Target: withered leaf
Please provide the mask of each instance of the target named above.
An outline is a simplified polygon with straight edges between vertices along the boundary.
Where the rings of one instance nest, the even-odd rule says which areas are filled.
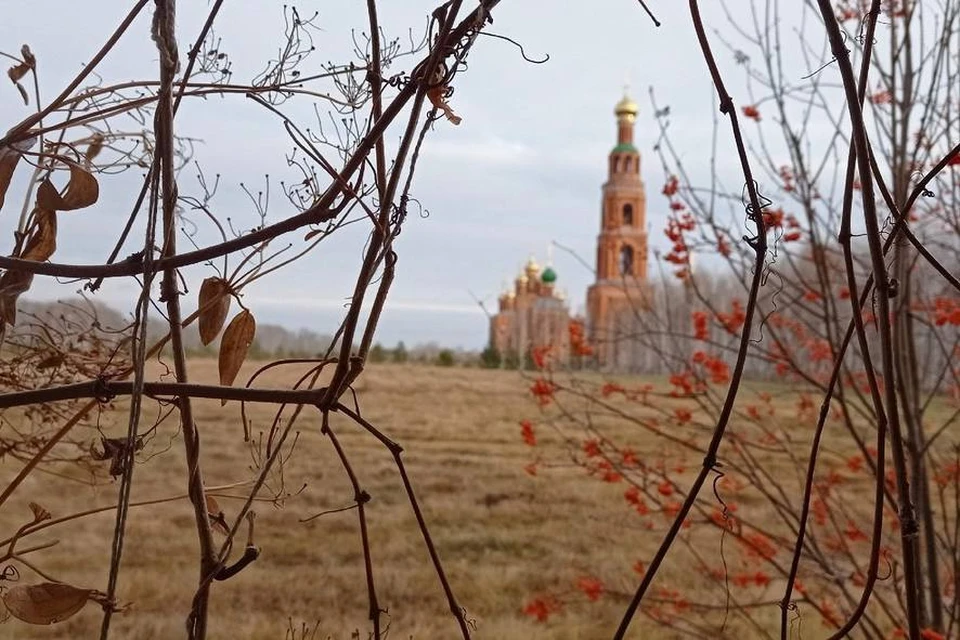
[[[112,477],[117,477],[122,475],[126,469],[127,453],[129,446],[129,438],[111,438],[101,437],[102,452],[97,451],[93,445],[90,446],[90,452],[91,458],[98,461],[111,460],[111,466],[109,472]],[[142,450],[144,445],[142,436],[138,436],[133,448],[134,452]]]
[[[95,590],[78,588],[67,584],[50,582],[46,582],[34,585],[17,585],[9,588],[2,594],[2,599],[10,614],[24,622],[40,625],[52,624],[69,618],[75,614],[91,599],[95,599],[98,594]]]
[[[64,353],[55,352],[42,359],[36,366],[36,370],[42,370],[59,367],[65,363],[66,359]]]
[[[57,210],[62,204],[62,199],[58,191],[49,178],[44,178],[39,185],[37,191],[36,206],[48,210]]]
[[[244,309],[234,317],[225,330],[221,341],[219,355],[219,366],[220,384],[227,387],[232,385],[244,361],[255,336],[256,324],[254,317],[248,310]],[[227,400],[222,400],[220,404],[225,405]]]
[[[2,208],[7,191],[16,167],[23,153],[33,147],[37,140],[36,136],[12,145],[0,148],[0,208]]]
[[[16,322],[17,308],[16,308],[18,297],[23,293],[29,290],[33,280],[33,273],[15,270],[9,270],[0,275],[0,320],[14,327]]]
[[[44,180],[38,189],[37,204],[42,208],[60,211],[65,211],[79,209],[92,205],[98,200],[99,192],[99,185],[94,175],[76,163],[68,162],[70,173],[70,179],[63,194],[59,194],[51,182]]]
[[[459,125],[463,119],[456,115],[445,99],[446,87],[441,85],[428,90],[427,95],[434,107],[441,110],[449,121],[455,125]]]
[[[9,186],[16,167],[21,157],[20,153],[10,147],[0,148],[0,208],[2,208],[4,201],[6,192]]]
[[[74,163],[70,163],[70,179],[63,197],[63,208],[58,210],[70,210],[83,208],[92,205],[99,199],[99,185],[97,179],[89,171]]]
[[[85,164],[88,169],[91,167],[93,161],[99,154],[103,148],[104,136],[97,132],[92,138],[84,157]]]
[[[44,261],[52,255],[56,248],[57,222],[55,211],[38,206],[34,211],[34,222],[20,258],[35,261]],[[0,320],[11,326],[15,325],[17,311],[16,307],[19,296],[29,290],[33,280],[33,274],[16,270],[9,270],[0,275]],[[51,189],[54,195],[56,191],[48,181],[43,181],[38,190],[38,203],[43,199],[49,199]]]
[[[18,89],[25,104],[29,104],[29,96],[26,90],[19,82],[27,73],[36,68],[36,60],[31,51],[28,45],[24,44],[21,49],[21,53],[23,61],[8,69],[8,76]]]
[[[24,44],[21,48],[21,54],[24,61],[8,69],[8,75],[13,82],[17,82],[23,78],[29,71],[35,69],[36,65],[36,60],[28,45]]]
[[[14,82],[15,85],[25,105],[29,105],[29,95],[27,91],[23,85],[18,82]]]
[[[229,535],[229,529],[226,522],[225,515],[215,498],[209,494],[205,494],[206,506],[207,513],[210,520],[211,526],[214,529],[225,535]]]
[[[38,207],[33,211],[35,224],[31,234],[28,239],[22,255],[23,259],[41,262],[47,260],[56,251],[57,222],[56,211]]]
[[[29,506],[34,516],[35,522],[38,522],[50,519],[52,517],[49,511],[40,505],[34,502],[30,502]]]
[[[208,345],[216,338],[223,326],[230,308],[231,301],[229,293],[230,287],[226,281],[218,277],[208,277],[202,282],[199,294],[199,317],[198,322],[200,338],[203,345]]]
[[[31,69],[31,68],[28,62],[24,61],[13,66],[8,69],[8,76],[13,83],[17,84]]]

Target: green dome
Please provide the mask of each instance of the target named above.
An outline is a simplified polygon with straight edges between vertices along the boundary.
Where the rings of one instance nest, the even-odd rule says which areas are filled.
[[[555,282],[557,278],[557,274],[552,267],[548,267],[541,273],[541,281],[547,284],[551,284]]]

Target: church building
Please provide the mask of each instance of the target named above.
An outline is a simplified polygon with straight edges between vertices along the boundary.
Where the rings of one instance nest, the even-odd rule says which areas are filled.
[[[640,155],[634,143],[634,130],[638,109],[637,104],[626,95],[616,105],[614,111],[617,121],[617,143],[608,156],[608,177],[602,188],[599,234],[597,238],[595,282],[586,291],[586,320],[572,318],[566,300],[556,289],[557,274],[549,263],[543,271],[532,257],[510,287],[499,296],[497,313],[490,318],[490,345],[503,357],[524,357],[535,349],[549,346],[555,358],[566,361],[571,354],[571,333],[575,342],[585,327],[589,353],[599,368],[611,370],[630,370],[639,362],[635,347],[629,339],[631,328],[636,326],[637,315],[646,307],[647,256],[646,203],[644,186],[640,173]],[[575,354],[584,355],[585,351],[574,349]]]

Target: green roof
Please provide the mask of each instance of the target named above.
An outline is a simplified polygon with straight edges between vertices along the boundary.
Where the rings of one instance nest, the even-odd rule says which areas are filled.
[[[551,267],[547,267],[541,274],[541,281],[548,284],[551,284],[555,282],[557,278],[557,274]]]
[[[622,143],[617,145],[613,148],[612,153],[624,152],[628,152],[637,153],[637,148],[632,144],[626,143]]]

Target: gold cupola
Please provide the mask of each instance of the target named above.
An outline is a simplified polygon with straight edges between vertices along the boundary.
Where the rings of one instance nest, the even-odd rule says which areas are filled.
[[[637,103],[633,101],[625,91],[624,95],[620,101],[615,106],[614,112],[619,120],[627,120],[631,122],[635,121],[639,110]]]
[[[532,255],[527,262],[524,268],[525,274],[530,281],[536,279],[540,272],[540,267]]]

